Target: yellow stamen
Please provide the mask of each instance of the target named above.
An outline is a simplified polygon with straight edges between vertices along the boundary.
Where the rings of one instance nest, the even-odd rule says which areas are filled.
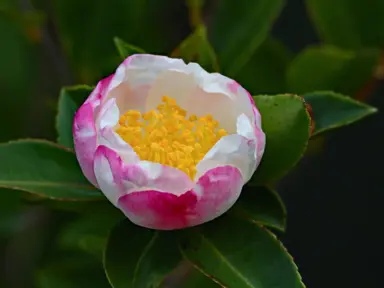
[[[152,110],[142,114],[138,111],[130,110],[120,117],[119,122],[119,126],[115,131],[121,136],[123,140],[130,144],[141,159],[159,163],[183,170],[192,180],[196,173],[196,165],[220,138],[228,134],[226,130],[219,128],[219,123],[210,115],[199,117],[193,114],[186,118],[187,112],[176,104],[176,100],[170,97],[162,96],[162,104],[158,105],[156,110]]]

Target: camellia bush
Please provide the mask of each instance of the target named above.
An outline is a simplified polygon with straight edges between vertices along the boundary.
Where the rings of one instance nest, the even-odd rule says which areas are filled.
[[[58,219],[44,262],[36,273],[37,287],[177,287],[294,288],[305,287],[294,260],[276,236],[285,230],[287,212],[275,188],[280,179],[292,169],[306,153],[309,143],[328,131],[350,124],[376,112],[375,108],[353,98],[374,75],[380,58],[375,37],[334,23],[348,17],[344,12],[334,17],[339,5],[324,13],[328,0],[307,0],[308,7],[313,13],[313,20],[324,39],[324,43],[307,48],[293,59],[280,42],[269,34],[271,26],[283,8],[284,0],[219,1],[209,20],[203,18],[203,1],[186,1],[193,33],[167,53],[161,53],[161,24],[141,27],[147,32],[153,29],[160,33],[153,39],[118,33],[108,40],[116,47],[116,56],[103,58],[104,42],[84,53],[81,39],[70,37],[76,30],[61,17],[58,26],[66,41],[64,46],[74,64],[87,68],[79,72],[81,78],[94,84],[63,87],[58,102],[56,122],[57,140],[23,139],[0,144],[0,186],[10,193],[16,190],[24,192],[27,205],[43,205],[52,210],[71,214],[70,219]],[[159,14],[159,1],[148,1],[145,5],[133,0],[129,5],[141,18]],[[108,76],[95,73],[96,67],[113,67]],[[64,14],[71,1],[56,1],[60,11]],[[81,29],[81,19],[74,18],[73,22]],[[340,7],[352,1],[340,1]],[[138,29],[141,19],[133,29]]]

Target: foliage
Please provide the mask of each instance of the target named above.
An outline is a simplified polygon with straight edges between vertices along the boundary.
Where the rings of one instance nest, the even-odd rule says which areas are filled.
[[[306,48],[295,55],[271,33],[272,26],[282,11],[286,0],[260,0],[214,1],[216,5],[203,0],[171,1],[105,1],[33,0],[33,14],[22,11],[12,0],[0,3],[0,30],[5,47],[0,54],[0,87],[6,96],[5,111],[0,117],[11,129],[2,135],[4,141],[35,133],[28,133],[28,107],[33,104],[48,110],[47,100],[57,103],[56,141],[26,139],[0,144],[0,237],[10,236],[23,208],[40,204],[53,214],[65,215],[55,226],[52,245],[40,254],[53,254],[38,261],[35,274],[35,287],[81,287],[85,285],[97,287],[161,287],[169,285],[178,275],[182,275],[176,287],[267,287],[298,288],[304,286],[295,263],[275,234],[285,230],[287,212],[279,194],[271,188],[294,167],[306,153],[309,140],[328,131],[348,125],[376,112],[375,108],[354,99],[366,85],[380,76],[381,50],[384,39],[383,25],[384,1],[373,1],[373,5],[353,0],[307,0],[306,5],[323,43]],[[154,53],[168,55],[199,63],[210,72],[219,72],[234,79],[251,92],[262,116],[267,145],[263,160],[250,182],[246,184],[239,200],[224,216],[200,226],[178,231],[167,232],[150,230],[136,226],[124,218],[82,174],[73,151],[72,122],[74,114],[92,90],[98,79],[111,73],[122,59],[136,53]],[[57,97],[33,101],[28,96],[38,82],[33,72],[36,46],[44,44],[44,26],[52,25],[58,36],[58,49],[68,61],[68,69],[60,72],[72,74],[73,81],[61,76],[59,85],[65,86]],[[46,117],[39,117],[41,127],[54,126]],[[177,269],[185,266],[187,272],[180,274]],[[9,124],[17,115],[20,123]],[[68,82],[75,82],[82,85],[67,86]],[[50,91],[57,88],[53,83]],[[19,115],[11,114],[18,109]]]

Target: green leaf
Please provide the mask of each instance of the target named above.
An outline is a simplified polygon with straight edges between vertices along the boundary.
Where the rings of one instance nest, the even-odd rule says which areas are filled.
[[[85,0],[80,1],[74,0],[54,0],[50,6],[55,19],[55,23],[66,53],[81,83],[90,84],[115,70],[121,60],[112,41],[113,37],[118,37],[153,54],[168,54],[180,41],[188,17],[181,17],[188,12],[182,1],[149,1],[135,0],[125,1]]]
[[[127,220],[124,220],[111,231],[104,253],[104,267],[110,283],[114,288],[139,287],[159,287],[166,275],[172,271],[177,265],[181,261],[181,257],[175,243],[175,237],[174,233],[167,231],[159,231],[151,230],[139,227]]]
[[[206,288],[217,287],[215,288],[224,287],[215,282],[212,277],[205,275],[201,272],[193,267],[193,265],[186,260],[184,260],[166,277],[162,283],[161,287],[170,287],[191,288],[202,287]]]
[[[259,47],[235,77],[237,81],[253,95],[258,94],[271,94],[286,93],[286,72],[292,57],[291,52],[280,42],[276,38],[268,37]]]
[[[36,279],[37,287],[42,288],[81,288],[85,287],[104,288],[110,287],[100,264],[91,258],[88,258],[87,255],[81,255],[69,255],[65,257],[57,259],[55,262],[46,264],[43,268],[38,271]]]
[[[358,92],[373,75],[374,69],[378,62],[380,54],[379,49],[367,49],[356,51],[344,50],[333,46],[325,45],[310,47],[301,52],[292,62],[287,73],[287,77],[288,91],[294,93],[305,93],[318,90],[331,90],[350,95]]]
[[[261,162],[250,183],[261,185],[268,183],[281,177],[295,165],[305,152],[310,134],[311,124],[311,120],[303,99],[297,95],[287,94],[281,94],[279,95],[262,95],[254,96],[255,102],[262,116],[262,128],[266,135],[266,145],[264,155]]]
[[[341,47],[355,49],[366,47],[374,47],[381,48],[384,43],[384,2],[381,0],[372,0],[368,3],[363,1],[343,0],[334,1],[332,0],[306,0],[307,5],[312,19],[319,34],[325,42]]]
[[[78,109],[84,102],[91,93],[94,88],[84,85],[77,85],[79,86],[65,87],[61,89],[58,105],[58,112],[56,120],[56,126],[58,134],[58,143],[65,146],[70,148],[74,148],[72,129],[72,126],[75,113]]]
[[[247,183],[243,189],[240,197],[233,208],[229,211],[252,221],[256,222],[264,226],[275,228],[281,231],[285,231],[286,219],[286,210],[283,202],[277,192],[269,188],[261,186],[253,186]]]
[[[95,256],[100,259],[102,259],[102,254],[108,238],[110,230],[119,222],[124,219],[124,215],[115,207],[111,203],[107,203],[102,207],[94,207],[98,211],[94,213],[88,213],[67,224],[60,233],[59,238],[59,244],[61,248],[65,249],[78,250],[83,251]]]
[[[189,264],[191,268],[191,269],[180,284],[179,286],[174,286],[172,287],[189,288],[195,288],[199,287],[208,288],[216,288],[225,287],[214,281],[218,281],[212,278],[212,276],[208,276],[199,271]]]
[[[271,287],[280,288],[295,288],[304,287],[295,265],[291,257],[282,245],[272,233],[256,224],[226,215],[216,220],[196,228],[189,229],[185,231],[185,237],[182,241],[180,247],[183,256],[200,270],[212,276],[222,285],[226,287],[247,288]]]
[[[41,140],[21,140],[0,145],[0,158],[3,162],[0,166],[0,187],[28,192],[39,196],[57,200],[70,201],[87,201],[104,199],[99,190],[90,184],[83,175],[79,167],[74,153],[62,147],[50,142]]]
[[[283,0],[238,0],[236,1],[217,1],[217,6],[215,12],[210,20],[212,29],[209,34],[211,42],[218,56],[219,62],[223,72],[230,77],[235,77],[238,73],[249,60],[261,43],[265,40],[272,25],[282,9],[284,2]]]
[[[329,91],[318,91],[310,93],[304,95],[304,98],[308,104],[312,107],[315,124],[315,128],[313,136],[329,130],[351,124],[365,117],[377,112],[377,109],[364,103],[355,100],[347,96]]]
[[[207,34],[206,27],[200,24],[191,35],[182,42],[178,48],[172,53],[172,57],[179,57],[183,58],[187,62],[197,62],[204,68],[208,71],[219,71],[216,55],[214,51],[207,38]]]
[[[142,54],[146,52],[142,49],[133,45],[129,44],[125,42],[121,39],[117,37],[114,38],[115,45],[122,59],[124,59],[134,54]]]

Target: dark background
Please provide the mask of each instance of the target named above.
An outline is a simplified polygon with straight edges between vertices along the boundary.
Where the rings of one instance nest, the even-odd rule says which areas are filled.
[[[382,246],[383,237],[380,232],[383,216],[383,170],[382,166],[384,141],[382,134],[384,126],[384,113],[379,113],[360,122],[333,132],[327,136],[323,153],[303,159],[297,169],[281,182],[279,190],[287,207],[288,215],[287,233],[281,238],[295,260],[307,287],[319,288],[324,287],[384,287],[381,259],[384,255]],[[272,32],[296,53],[308,45],[319,42],[306,13],[303,1],[297,0],[289,0],[285,9]],[[383,95],[384,86],[381,82],[369,98],[368,102],[380,110],[384,109]]]

